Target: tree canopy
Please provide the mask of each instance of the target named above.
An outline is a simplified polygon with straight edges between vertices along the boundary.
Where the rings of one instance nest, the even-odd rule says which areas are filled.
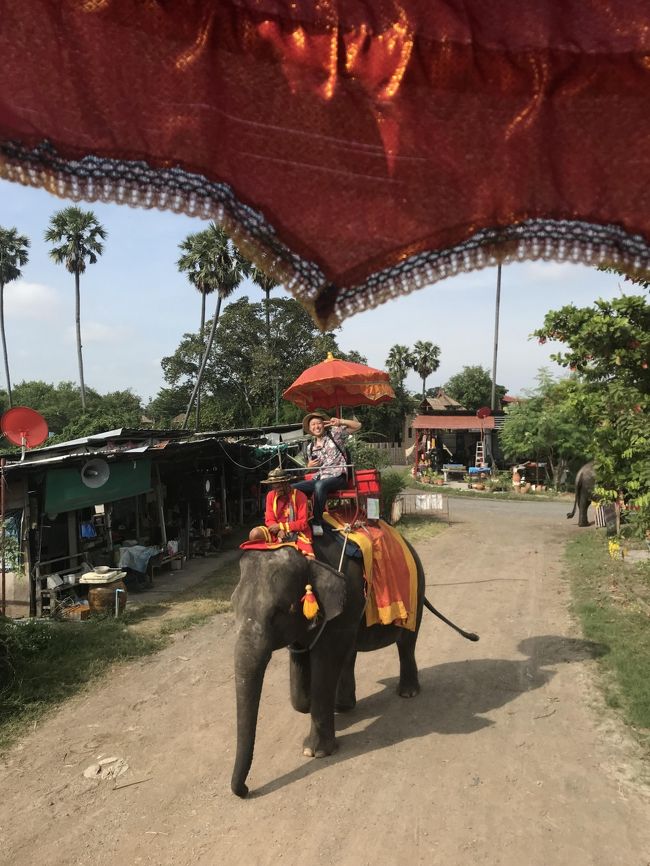
[[[570,305],[548,313],[541,328],[534,332],[539,341],[556,340],[565,344],[566,350],[551,356],[562,366],[574,371],[585,385],[575,399],[575,415],[592,431],[590,446],[595,463],[599,485],[597,492],[606,499],[617,499],[622,491],[632,508],[632,516],[642,531],[650,528],[650,379],[648,367],[650,356],[650,309],[647,284],[639,282],[644,294],[623,296],[609,301],[597,300],[592,307],[580,308]]]
[[[590,453],[591,430],[577,414],[576,407],[584,385],[575,377],[554,382],[547,370],[541,370],[538,379],[538,388],[526,394],[526,399],[508,407],[505,425],[498,435],[505,457],[512,461],[532,459],[541,462],[547,462],[557,488],[568,466],[585,462]]]
[[[467,410],[476,411],[482,407],[489,407],[491,403],[492,378],[488,370],[478,365],[463,367],[462,371],[451,377],[444,386],[446,393],[464,406]],[[501,401],[508,389],[501,385],[496,385],[496,408],[500,407]]]
[[[270,350],[266,345],[266,301],[252,302],[245,296],[225,307],[216,330],[215,345],[206,363],[203,387],[203,427],[212,429],[273,424],[277,416],[280,422],[299,420],[302,414],[301,410],[281,398],[282,393],[306,368],[324,360],[330,351],[337,357],[351,359],[338,348],[334,333],[321,333],[303,308],[293,299],[271,298],[268,303],[270,314]],[[162,359],[163,376],[170,389],[185,388],[194,380],[201,353],[201,345],[197,334],[185,334],[175,353]],[[147,410],[155,413],[162,405],[163,389]],[[170,422],[171,418],[164,416],[159,420]]]
[[[128,389],[111,392],[103,395],[90,388],[86,389],[87,409],[83,414],[79,389],[75,383],[67,381],[52,384],[42,381],[35,380],[20,382],[14,389],[14,403],[32,408],[42,414],[47,422],[51,437],[57,437],[53,441],[63,441],[121,427],[141,428],[143,411],[140,398]],[[3,410],[9,407],[6,391],[0,391],[0,404]]]

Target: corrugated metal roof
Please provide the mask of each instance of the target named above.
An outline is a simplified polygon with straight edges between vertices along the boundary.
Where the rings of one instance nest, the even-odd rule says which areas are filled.
[[[458,416],[443,414],[441,415],[420,415],[415,417],[411,424],[413,429],[465,430],[478,432],[482,429],[495,429],[495,416],[489,416],[481,420],[474,416]]]

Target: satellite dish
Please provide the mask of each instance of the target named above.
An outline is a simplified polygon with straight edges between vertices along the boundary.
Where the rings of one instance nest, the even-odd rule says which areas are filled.
[[[490,407],[484,406],[477,410],[476,414],[479,419],[483,419],[492,415],[492,411]]]
[[[41,414],[28,407],[13,407],[3,414],[0,420],[0,428],[7,439],[13,444],[31,448],[40,445],[47,439],[48,433],[47,423]]]
[[[83,484],[88,487],[94,489],[102,487],[108,480],[110,476],[110,468],[108,463],[104,459],[96,458],[86,462],[81,469],[81,479]]]

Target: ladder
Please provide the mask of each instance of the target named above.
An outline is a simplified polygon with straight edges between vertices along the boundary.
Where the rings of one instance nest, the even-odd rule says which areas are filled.
[[[484,445],[482,440],[477,442],[476,446],[475,463],[475,467],[481,467],[485,465],[484,454]]]

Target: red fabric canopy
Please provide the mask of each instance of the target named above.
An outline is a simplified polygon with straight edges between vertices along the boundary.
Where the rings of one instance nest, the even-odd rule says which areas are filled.
[[[283,392],[283,397],[306,411],[310,411],[320,408],[331,408],[342,406],[377,405],[392,400],[395,396],[388,373],[368,366],[333,358],[330,352],[326,361],[306,369],[291,386]]]
[[[352,313],[460,271],[522,258],[553,258],[597,264],[615,261],[632,273],[650,271],[650,0],[535,0],[381,0],[188,0],[179,4],[133,0],[0,0],[0,176],[69,196],[171,209],[222,221],[248,256],[283,281],[325,327]]]

